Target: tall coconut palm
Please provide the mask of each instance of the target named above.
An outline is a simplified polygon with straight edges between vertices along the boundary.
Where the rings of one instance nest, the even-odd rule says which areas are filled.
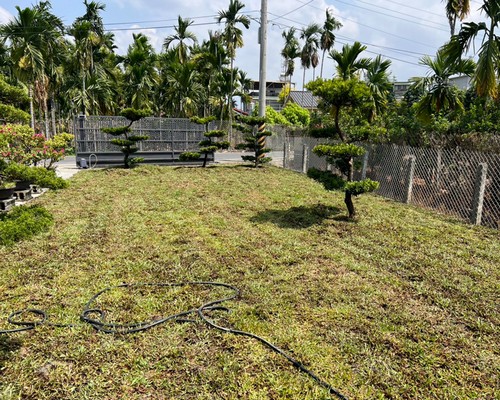
[[[375,117],[383,112],[387,108],[388,96],[392,87],[388,74],[388,70],[391,64],[391,60],[382,60],[381,54],[374,58],[366,70],[366,82],[370,90],[372,101],[372,108],[370,112],[369,120],[372,121]]]
[[[417,110],[417,114],[425,120],[429,118],[431,114],[451,111],[463,109],[463,106],[458,89],[448,81],[451,75],[461,74],[470,76],[474,71],[475,67],[475,63],[470,59],[451,64],[442,52],[438,52],[434,59],[428,56],[421,57],[421,64],[429,67],[429,72],[426,77],[413,79],[413,88],[423,91],[424,95],[418,103]]]
[[[472,22],[463,24],[458,34],[453,36],[450,41],[443,48],[444,54],[450,62],[457,63],[467,52],[477,37],[482,36],[482,44],[477,54],[477,64],[476,69],[472,76],[472,84],[475,86],[477,94],[482,97],[492,98],[496,99],[498,95],[498,87],[497,78],[500,67],[500,36],[497,35],[496,30],[500,22],[500,3],[496,0],[484,0],[484,4],[480,9],[488,19],[487,23],[483,22],[477,23]]]
[[[158,81],[158,75],[155,67],[157,58],[153,48],[149,41],[148,37],[140,33],[138,34],[133,34],[133,42],[129,47],[126,56],[122,58],[124,69],[124,80],[126,84],[124,92],[126,104],[137,109],[148,108],[153,109],[153,97],[154,89]]]
[[[446,13],[449,23],[451,36],[455,35],[455,31],[457,19],[463,20],[470,12],[470,0],[446,0],[446,8],[445,6]]]
[[[336,72],[338,77],[345,80],[350,79],[357,75],[359,71],[367,69],[370,65],[372,60],[369,58],[359,58],[360,55],[367,47],[356,41],[352,45],[346,44],[342,47],[342,51],[333,50],[329,53],[331,58],[336,62]]]
[[[194,22],[189,19],[184,19],[180,16],[178,16],[178,24],[175,28],[175,34],[169,36],[165,39],[164,44],[165,49],[168,49],[174,42],[178,42],[174,49],[176,49],[179,61],[182,64],[186,62],[187,60],[190,47],[186,43],[186,41],[191,41],[193,45],[197,43],[196,35],[188,30],[189,26]]]
[[[285,66],[285,82],[288,76],[288,84],[291,91],[291,85],[292,77],[294,73],[295,69],[295,59],[300,57],[300,47],[299,42],[295,35],[296,31],[292,26],[288,31],[283,31],[281,36],[285,39],[285,44],[281,52],[282,57],[284,58]],[[287,103],[289,96],[284,100],[284,106]]]
[[[333,32],[334,30],[338,30],[343,25],[331,15],[329,8],[326,11],[326,18],[323,27],[321,31],[320,42],[320,47],[323,52],[321,62],[320,78],[324,77],[323,76],[323,70],[325,55],[326,52],[331,50],[334,44],[336,38]]]
[[[239,27],[241,24],[244,28],[248,29],[250,25],[250,19],[246,16],[239,13],[246,6],[238,0],[230,0],[229,3],[228,9],[219,11],[217,19],[218,23],[224,22],[223,36],[231,62],[230,65],[231,76],[230,81],[231,88],[228,98],[229,124],[229,139],[231,139],[232,127],[232,96],[234,88],[233,84],[234,80],[234,61],[236,54],[236,49],[243,47],[243,32]]]
[[[300,53],[301,64],[303,69],[303,90],[305,90],[305,77],[306,69],[309,69],[312,65],[313,71],[318,64],[319,62],[318,48],[319,46],[319,36],[321,29],[319,25],[315,23],[311,23],[302,31],[300,37],[304,42],[303,46]],[[304,96],[304,92],[302,93],[302,103]]]

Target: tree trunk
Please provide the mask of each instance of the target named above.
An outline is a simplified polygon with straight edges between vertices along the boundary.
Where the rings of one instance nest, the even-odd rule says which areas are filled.
[[[34,105],[33,102],[33,87],[31,84],[29,87],[29,92],[30,108],[31,126],[32,129],[36,128],[35,127]]]
[[[55,102],[53,96],[51,99],[51,112],[52,130],[52,137],[54,137],[55,136],[57,132],[55,131],[57,130],[56,125],[56,119]]]
[[[301,99],[302,104],[299,106],[303,107],[304,99],[305,82],[305,73],[306,69],[307,68],[303,67],[303,83]]]
[[[345,200],[344,200],[348,210],[349,215],[348,216],[349,220],[350,219],[354,218],[356,214],[354,205],[352,199],[352,194],[348,191],[346,191],[345,194]]]
[[[232,136],[232,124],[233,116],[232,103],[233,87],[234,79],[233,74],[234,76],[234,59],[232,56],[231,61],[231,71],[230,92],[228,102],[228,112],[229,124],[228,135],[229,141],[231,144]],[[261,84],[263,83],[258,83]]]
[[[320,74],[320,78],[323,78],[323,72],[324,58],[326,50],[325,48],[323,51],[321,62]]]
[[[49,122],[48,109],[48,105],[47,98],[44,98],[43,102],[44,114],[45,135],[45,138],[48,139],[50,138]]]

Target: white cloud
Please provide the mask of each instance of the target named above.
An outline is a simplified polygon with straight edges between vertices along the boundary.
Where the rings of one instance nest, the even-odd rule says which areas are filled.
[[[14,18],[13,15],[6,10],[4,8],[0,7],[0,24],[4,24],[8,22]]]

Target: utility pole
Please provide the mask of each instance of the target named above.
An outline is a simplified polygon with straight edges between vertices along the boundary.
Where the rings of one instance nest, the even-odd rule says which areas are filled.
[[[267,84],[266,79],[266,69],[267,47],[267,27],[268,23],[267,18],[267,0],[261,0],[261,19],[259,39],[260,47],[260,59],[259,82],[259,117],[265,117],[266,111],[266,88]]]

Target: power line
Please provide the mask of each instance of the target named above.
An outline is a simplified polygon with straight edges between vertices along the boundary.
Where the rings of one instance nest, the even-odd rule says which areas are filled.
[[[383,12],[364,7],[346,2],[342,0],[335,0],[338,2],[349,6],[358,8],[372,12],[378,14],[403,21],[422,26],[446,32],[448,32],[448,30],[441,29],[437,27],[425,24],[404,18],[399,17],[384,13]],[[445,26],[441,24],[440,24],[438,25]],[[400,13],[400,14],[405,15],[405,14]]]
[[[410,42],[431,48],[433,46],[431,46],[427,43],[420,42],[415,40],[392,33],[357,21],[340,15],[332,12],[332,15],[342,20],[348,21],[375,31],[377,31],[385,34],[391,36]],[[312,5],[309,5],[309,7],[314,8],[318,10],[324,11],[323,9]],[[302,1],[298,0],[296,0],[297,2],[302,3]]]
[[[270,23],[274,21],[276,19],[281,18],[288,15],[293,13],[306,6],[311,4],[311,3],[315,1],[316,0],[311,0],[306,3],[305,3],[298,7],[280,16],[275,18],[275,19],[269,21]]]

